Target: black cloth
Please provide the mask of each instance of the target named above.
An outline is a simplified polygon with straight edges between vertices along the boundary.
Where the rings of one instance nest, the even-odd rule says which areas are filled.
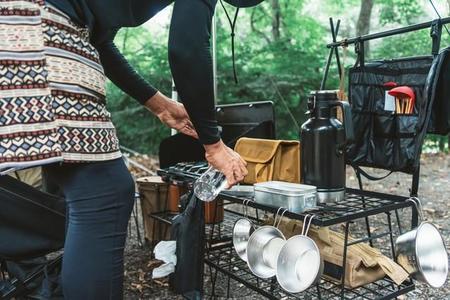
[[[172,73],[179,95],[189,114],[198,133],[202,144],[213,144],[219,140],[220,136],[215,117],[212,60],[210,50],[210,40],[211,22],[217,0],[184,0],[175,2],[169,36],[169,61]],[[135,72],[114,44],[113,40],[118,30],[124,27],[136,27],[150,19],[161,10],[173,2],[173,0],[48,0],[46,1],[69,15],[73,21],[90,29],[92,43],[98,49],[107,77],[125,92],[143,104],[157,92],[154,88]]]
[[[175,272],[170,275],[170,286],[176,293],[181,294],[187,299],[192,300],[203,299],[202,295],[203,287],[204,258],[205,238],[204,207],[203,202],[195,197],[194,193],[191,192],[184,195],[180,200],[183,212],[173,219],[171,235],[172,239],[176,241],[176,250],[177,262]]]
[[[56,300],[61,293],[58,289],[58,268],[46,268],[50,262],[44,257],[47,254],[63,248],[65,233],[65,203],[63,198],[47,194],[9,176],[0,176],[0,259],[5,261],[5,269],[8,274],[8,280],[0,281],[0,297],[14,294],[17,300],[28,299],[40,300],[49,299]],[[35,280],[29,280],[33,273],[43,271]],[[21,285],[28,280],[26,286]],[[25,298],[19,297],[27,294]]]
[[[450,132],[450,46],[440,52],[438,56],[435,57],[428,76],[425,92],[426,96],[432,101],[432,112],[431,114],[427,132],[435,134],[446,135]]]
[[[35,189],[28,185],[8,176],[0,176],[0,258],[8,260],[17,261],[39,257],[62,248],[64,243],[65,215],[65,210],[64,199],[47,194]]]

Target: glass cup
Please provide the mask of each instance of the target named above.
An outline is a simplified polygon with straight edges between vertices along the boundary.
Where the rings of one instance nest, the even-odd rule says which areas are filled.
[[[219,193],[224,190],[227,186],[227,181],[225,175],[213,167],[209,167],[207,171],[198,178],[194,184],[194,193],[197,198],[203,201],[208,202],[215,200]]]

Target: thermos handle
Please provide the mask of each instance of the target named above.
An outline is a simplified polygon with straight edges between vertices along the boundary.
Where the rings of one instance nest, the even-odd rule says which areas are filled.
[[[354,133],[353,121],[351,108],[348,102],[338,101],[337,102],[335,106],[340,106],[342,110],[343,114],[343,124],[345,132],[346,140],[346,144],[353,142],[355,138]]]

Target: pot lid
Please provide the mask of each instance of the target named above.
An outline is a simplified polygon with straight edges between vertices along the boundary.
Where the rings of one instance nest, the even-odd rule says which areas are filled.
[[[255,191],[262,192],[266,192],[279,194],[291,196],[299,196],[304,195],[309,193],[313,193],[317,192],[317,188],[311,185],[299,184],[286,182],[276,181],[271,181],[265,182],[255,184]]]

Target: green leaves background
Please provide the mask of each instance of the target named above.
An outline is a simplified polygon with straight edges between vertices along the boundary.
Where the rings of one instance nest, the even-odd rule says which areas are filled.
[[[309,91],[319,88],[328,54],[327,43],[331,41],[328,16],[336,16],[342,19],[340,38],[354,36],[361,3],[365,1],[374,1],[371,23],[371,32],[417,23],[435,18],[427,0],[266,0],[261,6],[249,9],[241,9],[236,32],[236,61],[239,84],[234,84],[231,55],[230,29],[222,8],[217,4],[218,60],[218,103],[227,103],[273,100],[276,104],[278,138],[298,139],[298,131],[296,123],[301,125],[305,120],[306,98]],[[138,72],[157,88],[167,95],[171,95],[171,78],[167,58],[167,37],[168,29],[150,30],[146,27],[131,29],[122,29],[115,42]],[[160,140],[170,135],[170,130],[164,127],[144,108],[111,84],[108,84],[108,104],[118,131],[120,140],[123,145],[144,153],[156,154]],[[369,57],[374,58],[391,58],[425,54],[430,54],[431,42],[428,29],[422,31],[377,41],[371,43]],[[336,66],[333,62],[327,87],[331,89],[337,89],[339,85]],[[439,8],[446,8],[439,13],[444,16],[448,15],[447,0],[435,0]],[[348,68],[354,61],[354,49],[349,47],[345,64]],[[450,45],[450,36],[443,34],[442,47]],[[442,142],[442,138],[432,137],[432,141]],[[227,6],[232,14],[234,8]]]

